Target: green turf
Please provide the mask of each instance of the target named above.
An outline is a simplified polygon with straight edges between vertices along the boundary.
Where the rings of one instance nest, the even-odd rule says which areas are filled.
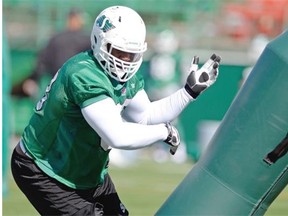
[[[152,216],[156,212],[171,193],[191,169],[193,165],[192,163],[178,164],[168,162],[159,164],[148,159],[140,161],[132,166],[127,168],[117,168],[111,165],[110,174],[112,177],[122,201],[130,211],[130,215],[135,216]],[[29,216],[38,215],[37,213],[16,186],[10,175],[9,187],[10,189],[7,195],[3,199],[3,216]],[[288,211],[288,188],[286,187],[284,191],[280,194],[270,207],[265,216],[276,216],[287,215]]]

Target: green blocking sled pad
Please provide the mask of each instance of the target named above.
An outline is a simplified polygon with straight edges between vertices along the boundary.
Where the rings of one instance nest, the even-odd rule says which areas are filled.
[[[156,213],[156,215],[258,215],[264,215],[270,205],[285,187],[288,182],[288,139],[287,135],[288,127],[288,54],[287,48],[288,42],[288,30],[270,42],[265,48],[244,85],[235,98],[205,152],[189,173]]]

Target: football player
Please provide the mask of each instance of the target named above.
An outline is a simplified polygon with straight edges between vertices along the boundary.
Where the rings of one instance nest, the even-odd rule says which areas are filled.
[[[214,55],[198,70],[198,57],[193,58],[191,70],[185,86],[169,96],[151,103],[144,89],[143,79],[137,72],[142,62],[143,55],[147,48],[145,40],[146,34],[145,24],[137,12],[127,7],[119,6],[113,6],[102,11],[96,18],[91,35],[91,45],[92,49],[78,54],[67,61],[59,70],[49,84],[42,99],[36,104],[34,113],[13,153],[11,163],[13,176],[18,186],[41,215],[128,215],[128,211],[119,198],[108,172],[109,153],[113,148],[128,150],[144,148],[162,140],[171,146],[171,154],[175,153],[181,141],[176,128],[169,123],[179,115],[189,103],[193,101],[206,89],[214,83],[218,75],[219,56]]]

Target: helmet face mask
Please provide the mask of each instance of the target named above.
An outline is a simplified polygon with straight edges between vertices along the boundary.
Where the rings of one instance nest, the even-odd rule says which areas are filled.
[[[145,41],[146,33],[145,25],[141,17],[133,10],[129,8],[121,6],[115,6],[106,9],[99,14],[95,21],[91,35],[91,44],[94,56],[104,70],[108,74],[113,78],[121,82],[125,82],[131,78],[137,71],[141,65],[143,54],[147,50],[147,45]]]

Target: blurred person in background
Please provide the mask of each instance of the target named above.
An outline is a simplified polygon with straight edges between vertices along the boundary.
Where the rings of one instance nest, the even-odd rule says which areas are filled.
[[[66,60],[78,53],[84,51],[89,50],[91,46],[89,41],[90,35],[85,33],[83,30],[85,24],[85,20],[83,12],[77,9],[73,8],[69,12],[67,16],[66,26],[65,30],[58,33],[51,37],[47,44],[39,53],[36,64],[35,68],[27,79],[17,87],[15,87],[13,93],[15,94],[18,90],[18,94],[22,94],[25,96],[29,96],[33,97],[38,98],[41,87],[41,81],[44,81],[43,85],[46,86],[47,84],[47,80],[51,79]]]
[[[142,63],[143,55],[147,48],[146,39],[146,28],[144,22],[137,12],[127,7],[121,6],[113,6],[102,11],[96,18],[91,34],[91,45],[92,49],[78,54],[68,60],[55,75],[48,86],[42,99],[37,103],[33,114],[23,133],[18,145],[14,149],[11,160],[12,174],[18,186],[41,215],[128,215],[128,211],[121,201],[108,171],[109,163],[109,153],[115,149],[131,150],[144,148],[161,141],[169,145],[171,154],[175,154],[180,142],[180,138],[177,130],[170,122],[177,118],[184,109],[217,80],[220,57],[214,54],[202,67],[198,69],[199,58],[193,57],[191,67],[185,85],[165,98],[152,102],[150,101],[144,88],[144,81],[141,75],[137,72]]]

